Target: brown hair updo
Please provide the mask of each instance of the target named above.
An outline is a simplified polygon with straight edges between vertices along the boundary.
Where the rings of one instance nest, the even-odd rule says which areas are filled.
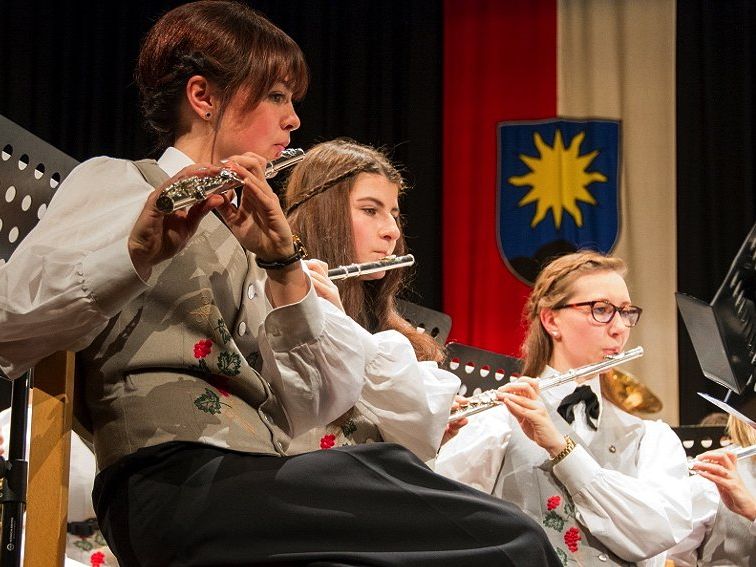
[[[216,120],[218,124],[229,100],[241,88],[248,89],[247,109],[253,109],[278,81],[284,82],[292,91],[295,100],[301,99],[307,90],[309,78],[307,67],[301,50],[293,40],[263,16],[242,3],[222,0],[203,0],[179,6],[163,15],[147,34],[141,48],[135,72],[135,80],[140,92],[142,110],[148,127],[157,134],[159,147],[163,148],[171,144],[179,133],[179,107],[188,79],[195,75],[202,75],[221,91],[221,108]]]

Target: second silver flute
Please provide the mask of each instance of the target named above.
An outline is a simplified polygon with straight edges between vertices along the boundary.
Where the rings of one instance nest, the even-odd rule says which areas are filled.
[[[243,184],[242,180],[232,169],[222,169],[217,175],[209,176],[191,176],[173,183],[164,189],[156,202],[156,206],[161,213],[168,214],[194,204],[205,199],[211,195],[238,188]],[[267,163],[264,173],[266,180],[275,177],[280,171],[296,164],[306,156],[303,149],[287,149],[282,152],[281,156]]]
[[[413,254],[408,254],[401,256],[391,255],[374,262],[358,263],[336,267],[328,270],[328,277],[332,280],[337,280],[389,270],[413,265],[415,261]]]
[[[576,379],[582,377],[597,374],[621,364],[643,356],[644,351],[642,347],[636,347],[627,351],[612,355],[607,355],[604,361],[569,370],[559,375],[539,380],[539,389],[543,391]],[[497,389],[486,391],[469,398],[469,404],[462,407],[458,410],[451,413],[448,421],[452,422],[494,407],[501,404],[496,395]]]

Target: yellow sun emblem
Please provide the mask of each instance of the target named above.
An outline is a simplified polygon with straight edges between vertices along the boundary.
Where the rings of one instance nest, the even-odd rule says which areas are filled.
[[[544,219],[549,209],[553,212],[556,229],[560,227],[564,210],[571,215],[579,228],[583,224],[582,213],[576,202],[580,201],[595,205],[596,201],[586,188],[590,183],[607,181],[607,177],[598,172],[587,172],[586,170],[598,154],[597,149],[585,155],[579,155],[580,147],[586,132],[579,132],[572,140],[568,148],[565,148],[561,132],[557,128],[553,148],[547,145],[537,131],[534,135],[534,143],[540,154],[539,158],[520,154],[520,159],[532,170],[525,175],[509,177],[508,182],[516,186],[530,186],[531,190],[517,203],[521,207],[536,201],[536,211],[530,224],[532,229]]]

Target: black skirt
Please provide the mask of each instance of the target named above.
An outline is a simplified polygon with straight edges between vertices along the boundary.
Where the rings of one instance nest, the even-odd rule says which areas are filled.
[[[337,448],[288,457],[245,454],[199,444],[171,443],[141,450],[103,471],[96,479],[93,496],[100,527],[121,566],[329,565],[422,566],[561,565],[540,526],[512,505],[429,471],[411,452],[395,444],[379,443]]]

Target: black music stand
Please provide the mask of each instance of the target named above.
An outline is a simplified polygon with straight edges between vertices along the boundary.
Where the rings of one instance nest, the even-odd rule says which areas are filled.
[[[444,346],[450,332],[452,322],[451,318],[448,314],[431,309],[405,300],[397,299],[397,309],[404,318],[419,330],[426,332],[440,345]]]
[[[688,295],[676,293],[677,305],[694,347],[700,365],[704,376],[729,390],[723,400],[698,392],[703,397],[724,411],[756,427],[756,224],[751,230],[734,259],[724,280],[710,304]]]
[[[686,456],[690,459],[704,452],[717,449],[728,446],[731,442],[726,433],[726,427],[723,425],[712,426],[696,425],[684,425],[671,428],[675,431],[686,452]]]
[[[477,394],[483,391],[497,388],[509,382],[511,377],[519,375],[522,369],[522,363],[520,359],[456,342],[452,342],[447,345],[447,356],[441,367],[450,371],[459,377],[462,383],[458,394],[468,396]]]
[[[57,187],[78,162],[4,117],[0,116],[0,214],[0,265],[5,264],[22,239],[29,233],[43,215]],[[28,470],[26,439],[28,413],[29,389],[33,386],[32,377],[34,373],[30,370],[21,377],[12,382],[11,423],[8,459],[3,461],[2,472],[5,483],[0,500],[2,504],[2,529],[0,553],[0,565],[7,567],[21,565],[23,518],[26,505]]]

